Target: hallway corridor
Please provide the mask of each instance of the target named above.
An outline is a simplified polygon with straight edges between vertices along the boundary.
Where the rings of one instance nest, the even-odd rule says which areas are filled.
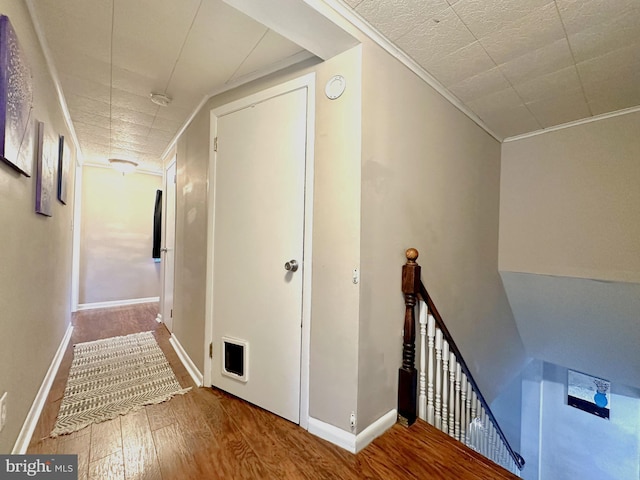
[[[310,434],[296,425],[218,390],[196,387],[169,343],[169,334],[164,325],[156,323],[157,308],[154,303],[129,307],[83,311],[75,314],[73,335],[31,442],[28,453],[78,454],[79,479],[121,480],[144,479],[152,480],[221,479],[333,479],[339,480],[374,479],[395,480],[416,478],[425,479],[505,479],[516,478],[507,472],[490,465],[486,459],[455,443],[447,436],[419,422],[409,430],[397,425],[356,456]],[[72,344],[133,333],[152,330],[183,387],[193,386],[192,391],[161,404],[149,406],[107,422],[92,425],[80,431],[53,439],[49,438],[63,394],[72,358]]]

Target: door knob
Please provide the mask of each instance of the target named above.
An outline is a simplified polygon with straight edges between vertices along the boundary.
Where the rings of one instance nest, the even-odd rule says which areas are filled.
[[[291,260],[287,262],[286,262],[284,266],[286,271],[296,272],[298,269],[298,264],[296,260]]]
[[[169,250],[165,247],[163,247],[162,249],[161,247],[161,252],[165,252],[165,253]]]

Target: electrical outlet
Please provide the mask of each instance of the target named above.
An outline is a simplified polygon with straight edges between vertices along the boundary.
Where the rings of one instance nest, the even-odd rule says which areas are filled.
[[[352,412],[350,416],[350,423],[351,429],[355,429],[356,425],[356,416],[354,412]]]
[[[4,428],[6,422],[7,416],[7,392],[5,392],[0,399],[0,430],[1,432]]]

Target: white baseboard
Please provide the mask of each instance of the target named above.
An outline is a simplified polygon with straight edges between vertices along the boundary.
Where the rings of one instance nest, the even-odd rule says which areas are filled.
[[[169,340],[175,351],[196,385],[199,387],[203,386],[204,382],[203,375],[196,366],[193,362],[180,343],[174,334],[172,334]]]
[[[146,298],[142,298],[123,300],[110,301],[89,303],[82,304],[78,304],[77,311],[95,309],[116,307],[133,305],[145,303],[150,303],[159,302],[159,297],[148,297]]]
[[[392,409],[384,415],[371,424],[356,436],[356,453],[362,450],[376,438],[381,435],[394,425],[397,421],[397,409]]]
[[[339,428],[311,417],[309,419],[309,432],[352,453],[357,453],[363,449],[377,437],[381,435],[388,429],[396,423],[397,417],[397,412],[394,408],[374,422],[357,435],[343,430]]]
[[[73,326],[69,324],[62,340],[55,354],[38,392],[29,411],[13,448],[12,454],[25,454],[30,442],[37,423],[44,407],[46,400],[59,368],[73,331]]]

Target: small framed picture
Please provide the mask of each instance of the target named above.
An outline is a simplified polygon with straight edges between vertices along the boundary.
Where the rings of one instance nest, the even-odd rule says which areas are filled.
[[[65,205],[67,201],[68,179],[70,166],[70,159],[69,146],[65,146],[64,137],[65,136],[59,135],[58,158],[58,173],[57,192],[58,200]]]
[[[571,370],[568,370],[568,405],[592,414],[606,419],[610,419],[610,381],[595,377]]]

